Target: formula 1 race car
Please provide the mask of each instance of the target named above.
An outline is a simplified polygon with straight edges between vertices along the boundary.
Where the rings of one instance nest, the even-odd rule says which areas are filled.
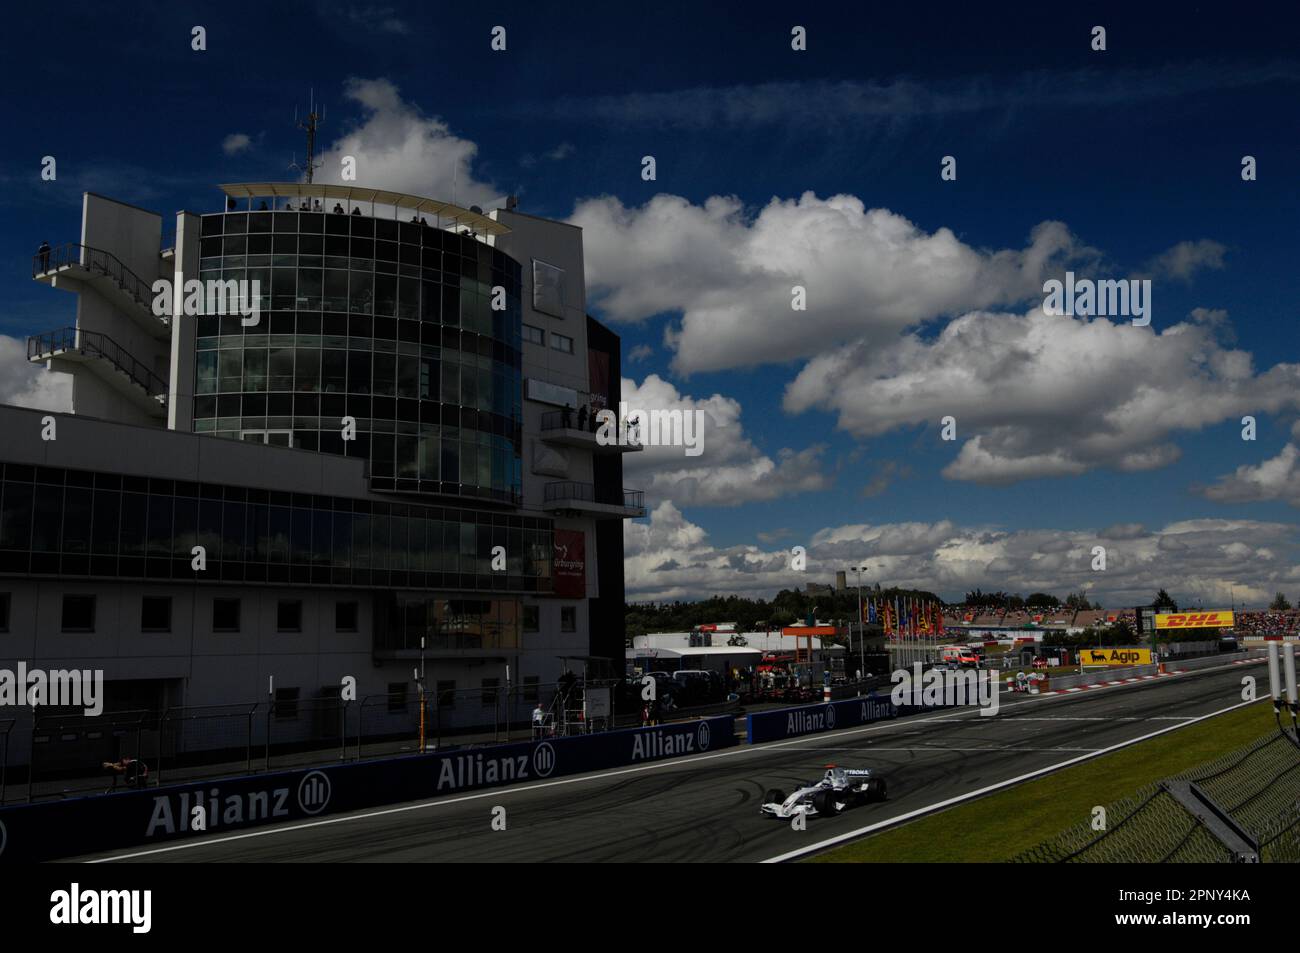
[[[871,769],[849,769],[828,765],[824,776],[819,780],[808,783],[788,796],[780,789],[769,789],[764,795],[760,810],[763,814],[785,819],[799,814],[835,816],[849,807],[868,802],[883,801],[887,796],[886,780]]]

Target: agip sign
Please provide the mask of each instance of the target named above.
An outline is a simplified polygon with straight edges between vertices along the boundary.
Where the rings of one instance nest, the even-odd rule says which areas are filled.
[[[1127,648],[1081,649],[1080,660],[1082,666],[1122,666],[1145,665],[1152,663],[1151,650],[1146,648]]]

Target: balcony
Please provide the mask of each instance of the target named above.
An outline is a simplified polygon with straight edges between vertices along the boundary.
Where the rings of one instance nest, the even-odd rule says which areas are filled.
[[[599,426],[593,416],[583,421],[586,427],[578,427],[579,417],[569,409],[544,413],[541,419],[541,439],[548,444],[559,445],[586,450],[598,455],[610,455],[641,451],[645,448],[639,441],[631,439],[638,435],[634,432],[630,437],[625,427],[620,435],[620,442],[611,444],[603,444],[596,439],[596,431]]]
[[[593,516],[597,518],[638,518],[645,517],[644,492],[624,489],[611,492],[596,489],[593,484],[569,481],[546,484],[542,510],[559,514]]]
[[[167,415],[168,383],[106,335],[98,332],[67,327],[28,338],[27,356],[30,362],[43,362],[55,359],[85,364],[109,384],[127,397],[149,416],[165,419]]]
[[[162,339],[170,337],[170,325],[167,317],[154,314],[152,306],[154,295],[151,284],[144,281],[111,253],[77,243],[67,243],[33,256],[32,278],[58,287],[60,278],[83,282],[95,288],[108,300],[139,323],[152,336]]]

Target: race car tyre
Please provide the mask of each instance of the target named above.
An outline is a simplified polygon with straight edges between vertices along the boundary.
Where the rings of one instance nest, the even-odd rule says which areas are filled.
[[[833,816],[838,815],[841,811],[841,805],[836,799],[835,793],[831,791],[818,791],[813,798],[813,806],[817,813],[826,816]]]
[[[768,789],[763,796],[763,804],[773,803],[780,804],[784,803],[786,796],[784,792],[779,789]]]
[[[884,801],[887,797],[886,781],[882,778],[874,778],[868,781],[867,791],[865,793],[866,800],[876,802]]]

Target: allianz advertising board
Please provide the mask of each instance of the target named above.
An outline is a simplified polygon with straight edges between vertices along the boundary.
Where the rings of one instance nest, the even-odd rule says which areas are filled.
[[[183,838],[291,821],[304,822],[325,815],[460,792],[545,780],[560,776],[695,755],[735,745],[734,718],[724,716],[674,724],[433,753],[259,775],[231,777],[137,791],[0,808],[0,862],[28,862],[133,847],[149,847]]]
[[[747,716],[747,737],[750,744],[776,740],[843,728],[859,726],[898,717],[901,711],[888,697],[878,697],[873,694],[867,697],[753,713]]]

